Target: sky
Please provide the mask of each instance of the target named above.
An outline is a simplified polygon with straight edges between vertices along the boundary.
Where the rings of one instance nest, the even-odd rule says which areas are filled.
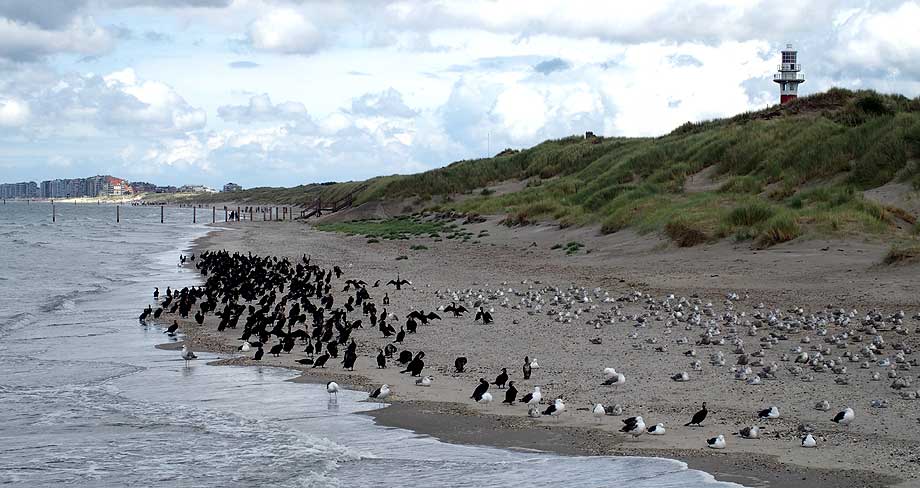
[[[799,93],[815,93],[832,87],[869,88],[916,97],[920,91],[920,0],[797,0],[644,0],[640,2],[560,0],[371,1],[233,0],[0,0],[0,183],[106,174],[164,185],[203,184],[218,187],[231,181],[250,187],[353,180],[388,174],[417,172],[587,131],[606,136],[657,136],[683,123],[721,117],[776,104],[779,88],[772,81],[783,46],[795,43],[806,80]]]

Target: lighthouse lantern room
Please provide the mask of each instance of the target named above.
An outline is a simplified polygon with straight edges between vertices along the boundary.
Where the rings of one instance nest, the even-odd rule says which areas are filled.
[[[801,72],[801,64],[798,64],[797,53],[792,44],[787,44],[785,49],[781,53],[781,63],[778,67],[779,73],[774,74],[774,81],[780,85],[780,103],[785,104],[797,98],[797,89],[799,84],[804,83],[805,79]]]

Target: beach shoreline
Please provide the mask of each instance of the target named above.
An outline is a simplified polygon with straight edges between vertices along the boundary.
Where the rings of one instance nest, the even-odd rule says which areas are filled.
[[[895,486],[901,481],[885,472],[793,463],[789,460],[802,451],[789,449],[774,453],[769,450],[734,449],[743,445],[739,440],[733,440],[731,452],[719,452],[667,442],[673,436],[665,435],[663,445],[650,445],[645,437],[633,444],[611,430],[620,426],[615,418],[604,418],[604,428],[597,428],[585,422],[564,422],[560,425],[541,419],[535,422],[518,411],[502,412],[491,406],[486,410],[459,401],[456,395],[442,402],[434,402],[431,398],[414,399],[402,392],[421,390],[398,386],[391,407],[366,413],[381,425],[404,428],[448,442],[511,448],[535,449],[570,455],[627,455],[677,459],[696,469],[712,474],[716,479],[741,483],[747,486]],[[390,266],[377,263],[357,263],[362,253],[360,238],[314,232],[300,223],[270,224],[223,226],[223,232],[213,232],[195,242],[193,252],[198,253],[207,249],[252,250],[254,254],[274,249],[278,255],[296,257],[313,249],[314,256],[322,255],[315,246],[321,243],[339,251],[345,261],[377,273],[385,272]],[[273,361],[271,365],[297,369],[303,374],[294,381],[319,382],[334,380],[347,387],[366,391],[392,377],[394,371],[358,369],[358,373],[344,372],[335,367],[319,372],[299,367],[292,361]],[[223,356],[218,364],[250,365],[254,362],[236,355],[237,340],[233,334],[217,335],[211,329],[180,321],[186,340],[197,350],[205,350]],[[442,365],[432,365],[436,381],[448,380],[449,387],[457,387],[457,379],[450,376]],[[393,254],[404,251],[406,244],[394,243],[386,251]],[[636,279],[630,286],[653,287]],[[422,327],[419,337],[435,329]],[[571,411],[583,406],[570,404]],[[712,419],[724,424],[726,419]],[[612,282],[611,276],[601,281]],[[585,412],[574,413],[585,417]],[[431,259],[445,257],[439,254]]]

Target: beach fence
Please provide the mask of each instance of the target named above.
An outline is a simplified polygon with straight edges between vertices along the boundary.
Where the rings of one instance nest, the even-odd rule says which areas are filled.
[[[296,215],[293,206],[238,206],[234,208],[227,206],[222,206],[224,213],[224,223],[239,222],[254,222],[258,211],[262,213],[262,221],[289,222],[293,221]],[[199,224],[198,209],[208,209],[207,205],[175,205],[162,204],[154,206],[159,206],[159,222],[163,224],[170,222],[181,222],[188,218],[187,214],[181,217],[174,212],[167,214],[167,208],[176,209],[184,209],[191,208],[190,221],[194,224]],[[117,224],[122,220],[123,206],[132,218],[136,218],[140,212],[133,212],[128,209],[148,208],[155,205],[142,205],[134,204],[128,205],[114,204],[114,219]],[[51,219],[53,223],[57,222],[60,216],[57,207],[63,203],[50,200],[36,200],[35,203],[47,203],[51,208]],[[217,214],[219,206],[210,206],[212,215],[211,224],[218,223]],[[93,201],[97,205],[101,205],[101,201]],[[3,199],[1,204],[6,205],[7,201]],[[79,202],[75,200],[74,205],[86,202]],[[25,203],[32,204],[31,198]],[[23,200],[14,200],[15,203]]]

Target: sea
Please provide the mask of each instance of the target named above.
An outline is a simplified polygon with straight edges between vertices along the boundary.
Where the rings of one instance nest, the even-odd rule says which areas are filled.
[[[633,457],[578,457],[447,443],[407,430],[377,426],[371,418],[356,413],[381,406],[366,402],[366,392],[342,391],[332,400],[323,386],[289,382],[295,372],[271,367],[208,366],[208,353],[187,366],[177,352],[154,348],[170,340],[160,327],[139,325],[138,314],[152,299],[153,286],[179,287],[198,284],[198,274],[177,266],[179,254],[188,252],[193,240],[215,229],[192,223],[191,208],[165,208],[163,224],[158,207],[120,206],[120,223],[113,205],[32,203],[8,201],[0,206],[0,484],[14,486],[271,487],[474,487],[511,485],[582,487],[732,487],[675,460]]]

